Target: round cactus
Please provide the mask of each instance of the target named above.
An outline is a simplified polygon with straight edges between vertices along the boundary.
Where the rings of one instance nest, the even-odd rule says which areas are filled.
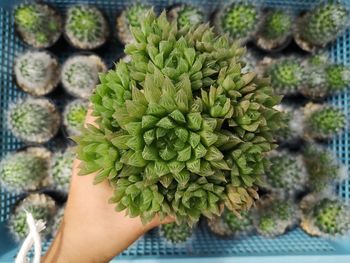
[[[330,1],[321,4],[315,8],[311,10],[299,18],[297,23],[295,35],[295,39],[298,45],[303,49],[307,51],[314,51],[316,47],[323,47],[329,43],[333,41],[341,34],[342,34],[347,27],[349,23],[349,17],[350,13],[348,8],[343,4],[338,1]]]
[[[333,153],[329,150],[320,146],[313,144],[309,144],[304,148],[303,155],[304,161],[308,174],[308,180],[307,185],[310,190],[316,192],[320,192],[328,190],[330,186],[334,185],[334,182],[342,180],[347,174],[347,173],[344,169],[339,163]]]
[[[68,148],[63,152],[58,152],[53,155],[50,166],[50,174],[51,180],[55,188],[62,191],[67,192],[68,192],[71,178],[72,175],[73,163],[76,156],[75,152],[72,148]]]
[[[346,235],[350,232],[350,208],[348,205],[341,201],[332,197],[321,196],[311,195],[313,194],[307,196],[301,201],[300,206],[302,211],[302,215],[301,226],[304,231],[309,234],[315,236],[334,237]]]
[[[70,102],[65,106],[63,114],[63,123],[67,132],[69,136],[73,136],[80,135],[82,127],[83,127],[88,108],[88,102],[83,100],[78,99]]]
[[[265,12],[263,16],[263,21],[261,24],[256,36],[256,45],[264,50],[272,51],[275,50],[279,50],[287,45],[291,39],[291,31],[293,19],[289,13],[279,9],[273,9]]]
[[[18,193],[27,191],[36,190],[45,185],[47,181],[48,173],[48,169],[50,161],[51,155],[50,151],[49,151],[44,148],[34,147],[30,147],[26,149],[15,153],[8,154],[5,158],[0,161],[0,185],[5,189],[10,192],[14,192]]]
[[[345,128],[346,124],[346,118],[345,114],[342,110],[329,105],[323,104],[318,104],[310,103],[305,106],[304,110],[304,114],[305,118],[304,120],[305,138],[310,139],[317,139],[322,140],[331,138],[338,134]]]
[[[174,6],[168,11],[167,16],[170,21],[172,21],[176,20],[178,24],[178,27],[181,28],[191,26],[195,26],[204,22],[205,18],[203,12],[197,7],[185,4],[181,4],[183,5],[176,5]]]
[[[227,33],[231,39],[236,40],[240,40],[242,44],[248,41],[256,32],[259,26],[260,20],[260,13],[258,8],[252,3],[248,2],[244,2],[238,1],[226,6],[217,13],[214,21],[217,31],[222,34]]]
[[[300,64],[299,60],[295,58],[286,58],[280,59],[274,61],[267,59],[265,63],[267,64],[265,74],[271,77],[271,84],[276,93],[283,95],[295,95],[298,91],[298,89],[302,82],[303,74],[303,69]]]
[[[208,219],[208,226],[211,231],[215,234],[224,237],[233,236],[238,237],[250,234],[254,228],[253,224],[252,209],[249,211],[240,211],[239,216],[231,211],[225,210],[222,215],[218,217],[214,217],[213,219]]]
[[[91,99],[93,111],[98,127],[91,126],[84,128],[84,134],[77,138],[79,157],[82,161],[81,174],[88,174],[97,171],[95,182],[108,180],[116,190],[112,199],[117,205],[118,211],[127,210],[130,216],[140,216],[144,222],[148,222],[158,213],[161,217],[171,215],[181,222],[192,224],[198,221],[202,214],[209,216],[220,213],[220,209],[224,204],[230,210],[240,210],[249,208],[257,196],[256,183],[263,170],[265,162],[264,153],[276,147],[273,137],[274,131],[281,127],[281,114],[272,107],[280,102],[280,96],[275,96],[267,80],[258,78],[253,71],[242,75],[240,59],[244,49],[230,43],[227,36],[217,37],[208,25],[201,25],[196,28],[189,28],[178,31],[175,23],[169,23],[164,12],[158,19],[152,11],[148,13],[143,23],[150,31],[134,28],[135,43],[127,45],[125,53],[131,56],[131,62],[118,61],[115,69],[101,75],[101,81]],[[158,39],[159,48],[155,47],[154,39]]]
[[[48,196],[43,194],[39,194],[35,193],[29,195],[25,198],[17,205],[12,213],[8,222],[10,231],[12,235],[16,241],[21,241],[28,235],[29,231],[26,219],[26,211],[31,213],[36,221],[41,220],[46,223],[46,228],[42,231],[44,237],[49,235],[50,233],[52,222],[57,209],[55,202],[52,198]]]
[[[30,97],[25,99],[19,99],[9,107],[7,114],[7,121],[9,129],[16,137],[25,142],[30,143],[43,143],[48,141],[55,136],[59,129],[60,125],[60,115],[55,105],[45,98],[35,99]]]
[[[329,92],[334,92],[342,90],[350,86],[350,68],[346,66],[338,64],[332,64],[334,65],[330,65],[326,66],[325,71],[325,78],[326,82]]]
[[[192,236],[193,232],[193,228],[186,224],[182,224],[178,225],[177,223],[171,223],[167,224],[163,224],[160,228],[162,236],[168,241],[172,242],[173,243],[181,243],[186,241]]]
[[[62,23],[61,18],[57,12],[53,9],[47,5],[34,3],[26,3],[19,6],[15,8],[14,13],[15,26],[17,31],[23,40],[24,42],[37,48],[45,48],[50,46],[54,44],[59,38],[61,34],[62,30]]]
[[[17,85],[24,91],[34,96],[40,96],[45,95],[52,91],[57,85],[59,81],[60,77],[60,66],[57,60],[53,55],[46,51],[28,51],[16,58],[14,69]]]
[[[275,237],[284,234],[287,230],[295,225],[298,219],[298,213],[297,208],[293,202],[288,200],[284,200],[280,198],[274,197],[270,197],[258,203],[258,208],[256,216],[254,219],[255,230],[256,229],[258,233],[266,237]]]
[[[62,68],[61,79],[64,89],[69,93],[74,96],[85,99],[89,98],[99,81],[99,73],[106,71],[107,67],[101,59],[101,58],[95,55],[74,55],[67,60],[64,64]]]
[[[88,49],[88,50],[97,48],[105,43],[109,34],[109,30],[108,23],[104,16],[99,9],[93,6],[85,5],[77,5],[69,8],[66,15],[65,27],[64,29],[65,35],[69,42],[75,47],[81,49]]]
[[[266,169],[265,175],[265,179],[268,189],[280,193],[287,193],[292,195],[304,189],[304,186],[307,179],[306,169],[301,155],[295,154],[283,150],[281,151],[275,151],[270,153],[268,157],[269,157],[270,164],[268,169]]]
[[[121,43],[125,44],[130,43],[133,41],[133,37],[131,31],[130,32],[130,27],[140,27],[142,18],[144,17],[150,7],[149,5],[143,4],[139,2],[136,2],[136,3],[130,6],[126,9],[117,17],[116,22],[116,28],[118,39],[119,39]]]

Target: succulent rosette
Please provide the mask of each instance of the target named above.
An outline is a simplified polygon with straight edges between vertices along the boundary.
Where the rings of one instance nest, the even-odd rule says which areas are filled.
[[[259,177],[263,172],[266,161],[263,154],[276,147],[272,133],[281,126],[281,113],[273,108],[282,99],[274,94],[267,79],[260,79],[252,72],[242,74],[240,58],[244,50],[235,44],[230,44],[226,36],[217,37],[207,24],[179,31],[175,24],[169,23],[164,12],[158,19],[151,10],[141,23],[141,27],[131,27],[136,42],[126,46],[125,53],[131,57],[130,62],[119,61],[115,69],[101,75],[101,81],[91,99],[93,106],[93,114],[96,118],[96,126],[90,125],[84,130],[83,135],[77,138],[79,157],[82,161],[81,174],[97,173],[95,182],[108,180],[115,189],[114,195],[111,200],[116,203],[118,211],[125,210],[131,217],[140,216],[144,222],[148,222],[158,213],[162,218],[171,215],[181,222],[192,224],[202,215],[209,217],[220,214],[220,207],[223,203],[229,210],[239,211],[250,207],[257,196],[256,188]]]
[[[73,136],[80,135],[86,116],[88,108],[88,102],[80,99],[77,99],[70,102],[65,106],[63,114],[63,123],[68,134],[68,136]]]
[[[181,243],[185,242],[190,239],[193,234],[193,228],[195,227],[192,227],[186,224],[168,223],[169,224],[164,224],[160,226],[160,232],[163,237],[168,241],[172,243]]]
[[[194,26],[204,23],[206,19],[204,14],[202,10],[200,8],[193,6],[185,4],[180,4],[182,5],[176,5],[170,8],[168,12],[167,11],[167,16],[170,21],[177,21],[178,27],[180,28]]]

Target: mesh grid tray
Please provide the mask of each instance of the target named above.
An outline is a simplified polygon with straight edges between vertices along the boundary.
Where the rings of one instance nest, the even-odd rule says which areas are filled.
[[[225,240],[217,238],[208,232],[204,225],[200,223],[191,241],[184,244],[175,246],[164,241],[160,236],[157,230],[153,230],[140,239],[118,257],[122,259],[139,258],[172,258],[176,257],[251,256],[286,255],[349,255],[348,262],[350,262],[350,240],[344,240],[332,241],[308,236],[301,229],[296,229],[276,239],[266,239],[260,236],[253,236],[238,240]],[[6,128],[5,113],[9,103],[24,94],[15,86],[12,75],[13,61],[16,56],[28,48],[14,33],[13,18],[11,14],[11,7],[16,3],[23,2],[18,0],[1,0],[0,5],[0,134],[0,158],[9,152],[20,148],[24,145],[13,137]],[[6,229],[6,221],[14,204],[19,200],[20,196],[6,192],[0,188],[0,262],[12,261],[18,245],[13,242]],[[116,14],[132,3],[121,0],[49,0],[45,2],[53,5],[63,14],[66,9],[77,2],[96,5],[106,14],[113,29]],[[334,62],[339,62],[350,65],[350,32],[349,30],[329,48],[330,55]],[[331,141],[329,145],[336,154],[342,163],[350,167],[350,147],[349,128],[347,127],[345,132]],[[307,0],[256,0],[270,6],[287,8],[297,12],[311,8],[321,1]],[[111,66],[116,59],[121,55],[122,47],[116,40],[110,40],[108,44],[95,51]],[[342,108],[349,119],[350,113],[350,88],[346,91],[329,99],[329,103]],[[66,45],[61,39],[54,47],[48,49],[58,55],[61,62],[76,50]],[[192,0],[191,3],[202,7],[209,12],[213,11],[226,1]],[[350,203],[350,179],[337,187],[337,194],[346,201]],[[154,5],[157,12],[181,1],[149,0],[148,3]],[[62,92],[60,87],[52,96],[59,97]],[[49,242],[44,244],[44,250],[49,246]],[[60,142],[56,140],[50,146]],[[345,1],[350,7],[350,0]],[[59,103],[63,101],[58,99]]]

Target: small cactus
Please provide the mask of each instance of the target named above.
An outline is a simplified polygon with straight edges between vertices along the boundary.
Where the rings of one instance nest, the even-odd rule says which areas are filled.
[[[59,81],[60,71],[60,66],[57,60],[53,55],[46,51],[28,51],[17,58],[16,59],[14,69],[17,85],[24,91],[34,96],[40,96],[45,95],[51,92],[57,85]]]
[[[223,34],[227,33],[231,39],[236,40],[240,40],[242,44],[248,41],[255,33],[257,31],[260,20],[260,13],[257,7],[252,3],[248,2],[244,2],[238,1],[226,6],[217,13],[215,19],[215,25],[219,33]]]
[[[320,140],[329,139],[340,133],[344,129],[346,125],[346,118],[345,113],[341,110],[332,106],[324,104],[316,104],[310,103],[305,106],[304,111],[304,117],[305,115],[304,124],[304,132],[305,138],[310,139],[316,139]]]
[[[50,166],[50,174],[51,180],[54,185],[55,188],[62,191],[67,192],[68,192],[71,178],[72,174],[73,164],[76,154],[72,148],[68,148],[63,152],[58,152],[53,155],[52,160]]]
[[[13,214],[12,213],[8,222],[10,231],[15,240],[19,242],[23,240],[28,234],[29,230],[26,219],[26,212],[30,212],[33,216],[36,221],[41,220],[46,223],[46,228],[42,231],[44,237],[48,236],[50,233],[52,222],[57,209],[55,202],[52,198],[48,196],[43,194],[39,194],[35,193],[29,195],[20,202],[15,208]]]
[[[74,96],[85,99],[88,99],[99,82],[99,73],[106,71],[106,66],[99,56],[93,55],[74,55],[65,62],[62,68],[61,79],[64,89],[69,93]]]
[[[303,49],[307,51],[314,51],[318,47],[323,47],[329,43],[333,41],[341,34],[342,34],[347,27],[349,23],[349,9],[339,1],[329,1],[321,4],[300,17],[297,23],[295,35],[295,39],[298,45]]]
[[[197,7],[189,5],[183,4],[181,5],[176,5],[169,10],[167,14],[168,20],[172,21],[176,20],[179,28],[187,27],[191,26],[195,26],[204,22],[205,20],[203,12]]]
[[[25,142],[30,143],[43,143],[48,141],[56,135],[60,126],[60,115],[55,105],[45,98],[35,99],[30,97],[25,99],[19,99],[9,107],[7,114],[7,121],[9,129],[16,137]]]
[[[350,86],[350,68],[346,66],[339,64],[334,64],[326,66],[325,71],[325,77],[329,92],[333,92],[340,91]]]
[[[332,197],[322,196],[316,196],[311,194],[307,196],[302,200],[300,204],[302,212],[301,226],[304,231],[309,234],[315,236],[332,237],[336,237],[343,236],[350,233],[350,206],[337,199]]]
[[[54,44],[59,38],[61,34],[62,28],[62,23],[61,18],[57,12],[53,9],[47,5],[42,4],[30,3],[26,3],[16,7],[14,13],[14,17],[16,29],[23,41],[32,46],[38,48],[46,48]]]
[[[80,129],[83,127],[88,108],[88,102],[83,100],[78,99],[72,101],[65,106],[63,114],[63,123],[69,136],[74,136],[79,135],[81,134]]]
[[[65,28],[65,34],[69,42],[75,47],[82,49],[93,49],[103,45],[106,41],[109,34],[109,30],[107,21],[104,16],[99,9],[93,6],[83,5],[77,5],[68,9],[66,17]]]
[[[162,235],[166,240],[171,242],[172,243],[182,243],[186,241],[192,236],[193,232],[193,227],[191,227],[187,224],[183,224],[179,225],[176,223],[168,223],[170,224],[165,224],[161,225],[160,230]]]
[[[51,155],[50,151],[49,151],[44,148],[34,147],[30,147],[26,149],[15,153],[8,154],[5,158],[0,161],[0,185],[5,189],[10,192],[14,192],[18,193],[28,191],[37,190],[41,187],[45,185],[47,180],[48,174],[48,169],[50,161]]]

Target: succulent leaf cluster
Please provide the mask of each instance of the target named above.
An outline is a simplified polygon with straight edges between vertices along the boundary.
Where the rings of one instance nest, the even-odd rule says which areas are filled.
[[[203,213],[208,217],[220,213],[219,206],[223,204],[230,210],[240,210],[250,207],[257,196],[256,183],[263,172],[266,161],[263,154],[275,148],[273,132],[281,126],[281,114],[272,107],[280,102],[281,97],[275,96],[267,80],[258,78],[254,72],[242,74],[240,58],[244,50],[235,44],[230,44],[226,36],[216,37],[207,24],[179,31],[175,25],[168,22],[164,12],[158,19],[153,12],[149,12],[142,22],[140,28],[131,28],[135,38],[135,42],[126,46],[125,53],[131,57],[131,62],[120,61],[114,69],[101,76],[101,81],[91,99],[93,106],[93,115],[97,118],[96,124],[100,127],[88,126],[81,137],[77,139],[79,157],[82,161],[82,174],[97,172],[96,183],[108,179],[116,189],[112,199],[117,205],[117,210],[127,210],[130,216],[141,216],[144,222],[151,220],[156,213],[162,217],[173,215],[179,221],[185,221],[190,224],[196,222]]]
[[[45,184],[45,182],[48,176],[48,171],[51,155],[49,151],[44,148],[31,147],[24,150],[14,153],[9,154],[5,158],[0,161],[0,184],[5,190],[18,193],[19,192],[27,191],[36,190]]]
[[[168,11],[167,16],[170,21],[176,20],[178,25],[178,28],[180,28],[199,25],[205,21],[205,18],[203,12],[197,7],[184,4],[186,5],[177,5],[173,7]]]
[[[18,6],[14,11],[14,15],[15,25],[18,32],[25,42],[37,48],[45,48],[50,46],[56,42],[61,35],[62,27],[62,23],[61,18],[54,9],[48,6],[43,4],[31,3],[27,3]]]
[[[161,225],[160,230],[162,235],[166,240],[171,242],[174,243],[182,243],[188,240],[193,234],[193,227],[190,226],[186,224],[168,223],[169,224],[165,224]]]
[[[67,148],[66,150],[62,152],[58,152],[53,155],[50,165],[50,174],[51,180],[54,186],[59,190],[66,192],[68,192],[71,178],[72,174],[73,164],[74,158],[75,160],[76,155],[73,149],[71,148]]]
[[[83,100],[77,99],[70,102],[65,106],[63,114],[63,123],[69,136],[73,136],[80,135],[84,124],[88,108],[88,102]]]
[[[78,48],[85,49],[93,49],[98,47],[104,44],[109,34],[109,30],[107,21],[104,16],[100,10],[93,6],[85,5],[77,5],[68,9],[66,17],[65,28],[65,34],[69,41],[72,45]]]
[[[19,99],[9,107],[7,114],[7,123],[10,130],[16,137],[25,142],[32,143],[43,143],[48,141],[56,135],[60,126],[60,115],[55,105],[47,99],[41,98],[34,99],[34,98],[29,97],[25,99]]]

